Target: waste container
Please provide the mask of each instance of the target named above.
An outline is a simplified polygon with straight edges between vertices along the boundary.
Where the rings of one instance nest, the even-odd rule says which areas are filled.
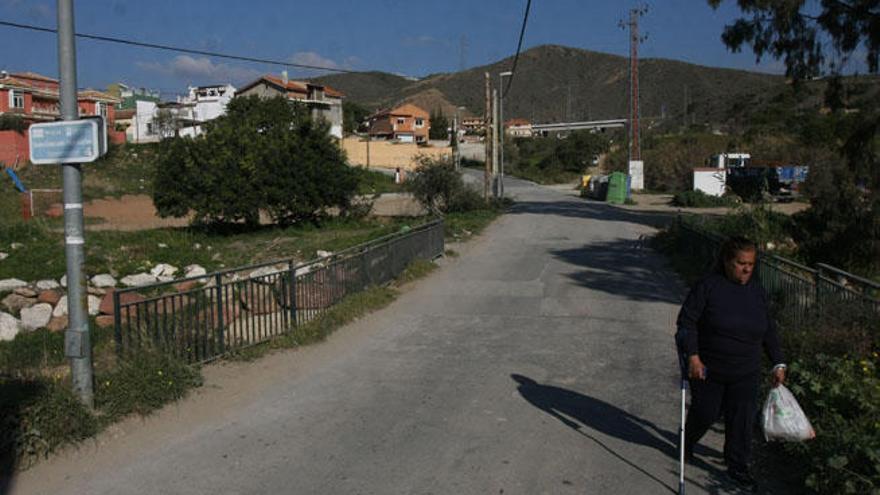
[[[608,203],[619,204],[625,204],[627,190],[626,183],[626,174],[619,172],[614,172],[609,176],[608,189],[606,200]]]

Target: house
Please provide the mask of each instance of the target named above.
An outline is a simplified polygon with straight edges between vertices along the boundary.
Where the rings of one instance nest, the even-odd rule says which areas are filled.
[[[137,101],[151,101],[157,103],[161,102],[160,91],[146,88],[137,88],[131,87],[121,82],[117,82],[107,86],[107,93],[121,99],[121,101],[116,107],[117,113],[121,110],[130,110],[135,109]]]
[[[341,139],[343,135],[343,120],[342,101],[344,94],[328,86],[306,82],[289,80],[285,70],[280,78],[269,75],[265,75],[239,89],[235,96],[257,96],[263,98],[269,98],[281,96],[290,100],[304,104],[311,110],[312,118],[317,119],[323,119],[330,124],[330,135]]]
[[[485,121],[483,117],[464,117],[461,122],[461,126],[467,134],[480,134],[484,132],[485,126]]]
[[[123,121],[128,125],[126,132],[129,142],[138,143],[156,142],[164,138],[178,136],[187,136],[194,137],[202,134],[205,130],[203,124],[225,114],[227,106],[236,93],[236,88],[230,84],[221,84],[206,86],[189,86],[186,96],[179,96],[175,102],[164,102],[154,101],[150,98],[136,98],[134,109],[122,111],[127,120]]]
[[[429,112],[413,104],[405,104],[395,108],[377,112],[369,117],[369,134],[372,139],[398,140],[404,142],[427,143],[429,136],[430,123]]]
[[[529,138],[533,136],[533,131],[531,123],[527,119],[515,118],[509,120],[504,123],[505,132],[507,136]]]
[[[0,116],[12,115],[20,118],[27,128],[34,123],[55,121],[60,119],[59,80],[31,72],[15,73],[0,71]],[[77,92],[79,116],[99,115],[104,117],[107,125],[108,138],[111,142],[120,143],[125,141],[125,134],[115,129],[115,105],[119,103],[120,99],[104,92],[89,89]],[[27,130],[22,134],[12,131],[0,131],[0,161],[8,164],[27,160],[29,153],[27,141]]]

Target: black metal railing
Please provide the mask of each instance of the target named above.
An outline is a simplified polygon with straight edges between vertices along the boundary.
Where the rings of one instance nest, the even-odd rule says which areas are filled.
[[[150,348],[173,354],[189,362],[204,362],[228,352],[263,342],[316,318],[347,296],[369,287],[387,283],[400,275],[411,262],[418,259],[430,260],[442,255],[444,248],[444,225],[441,219],[402,232],[393,234],[305,263],[285,259],[226,270],[204,275],[115,291],[113,296],[115,336],[119,355]]]
[[[805,323],[824,307],[831,307],[844,303],[857,306],[880,315],[880,284],[825,264],[818,264],[813,268],[770,253],[760,252],[756,273],[776,309],[785,319],[797,325]],[[677,248],[707,271],[717,259],[717,254],[725,238],[679,219],[678,225],[679,231]]]

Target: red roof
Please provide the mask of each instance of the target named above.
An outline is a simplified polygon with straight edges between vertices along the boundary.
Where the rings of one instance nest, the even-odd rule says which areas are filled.
[[[27,72],[13,73],[9,75],[20,78],[24,78],[42,81],[58,83],[59,81],[56,79],[29,71],[25,71]]]
[[[307,95],[310,87],[323,89],[326,96],[338,98],[343,98],[345,94],[328,86],[293,80],[288,80],[286,86],[283,80],[279,77],[272,75],[264,75],[259,78],[237,90],[237,93],[241,93],[262,82],[266,82],[281,89],[291,92],[305,94]]]

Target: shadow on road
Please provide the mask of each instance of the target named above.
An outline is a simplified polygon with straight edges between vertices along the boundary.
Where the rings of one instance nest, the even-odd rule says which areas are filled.
[[[529,377],[513,373],[511,377],[517,384],[517,390],[527,402],[555,418],[565,425],[579,433],[622,462],[673,493],[677,493],[677,481],[671,478],[668,482],[661,479],[625,457],[606,444],[597,433],[635,444],[652,448],[673,459],[678,460],[677,434],[661,429],[653,423],[633,415],[609,403],[560,387],[539,384]],[[729,488],[723,480],[723,473],[715,467],[700,460],[697,466],[710,474],[709,486],[699,486],[710,493],[719,493]],[[715,453],[704,450],[703,454]]]
[[[653,267],[646,259],[645,250],[650,249],[640,241],[617,240],[617,241],[595,243],[576,248],[550,251],[555,257],[568,263],[587,269],[567,275],[573,280],[584,287],[612,294],[620,295],[636,301],[653,301],[680,304],[682,300],[682,292],[675,279],[665,279],[661,266],[655,263]]]
[[[609,205],[605,203],[588,200],[572,199],[543,202],[539,201],[517,201],[509,211],[510,214],[526,214],[553,215],[566,217],[631,223],[650,226],[658,228],[667,225],[677,217],[677,212],[665,212],[630,210]]]

